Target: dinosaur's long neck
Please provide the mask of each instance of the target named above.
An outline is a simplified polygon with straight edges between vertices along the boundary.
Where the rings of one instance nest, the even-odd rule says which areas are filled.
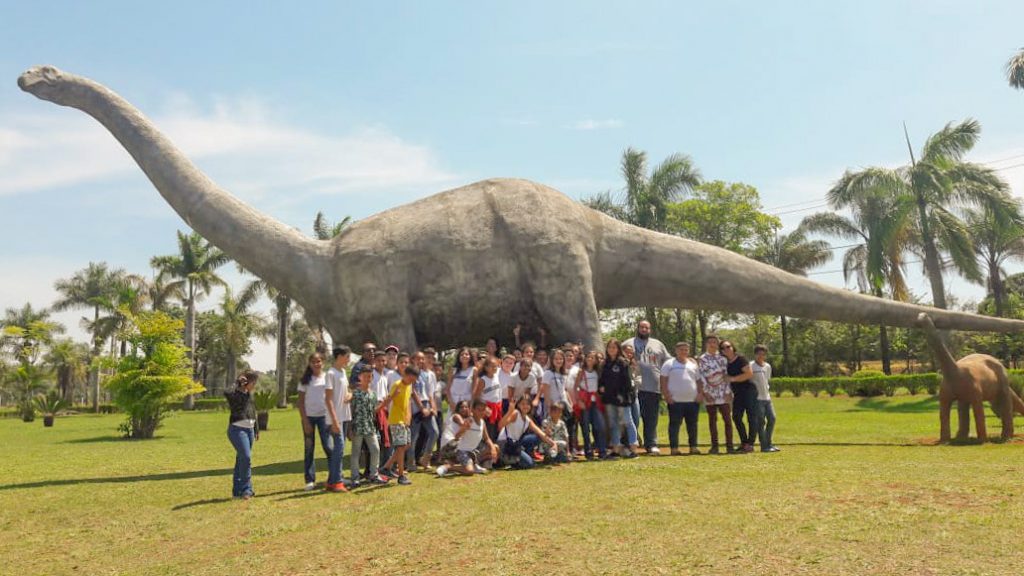
[[[326,245],[304,237],[297,231],[260,213],[220,188],[188,160],[143,114],[114,92],[99,84],[84,78],[69,75],[57,88],[57,93],[47,98],[59,104],[76,108],[92,116],[108,129],[134,159],[163,197],[190,226],[246,268],[280,290],[297,298],[303,295],[303,287],[316,280],[314,274],[328,249]],[[296,260],[305,262],[298,266]]]
[[[929,323],[924,325],[923,331],[943,374],[943,386],[950,385],[958,379],[959,370],[955,358],[952,356],[941,335],[935,327]]]
[[[928,308],[853,293],[814,282],[720,248],[638,228],[594,212],[590,223],[597,239],[594,262],[595,298],[599,308],[620,308],[648,306],[712,310],[775,315],[864,324],[884,324],[890,326],[915,327],[918,313],[927,312],[940,329],[951,329],[1008,332],[1024,332],[1024,322]]]

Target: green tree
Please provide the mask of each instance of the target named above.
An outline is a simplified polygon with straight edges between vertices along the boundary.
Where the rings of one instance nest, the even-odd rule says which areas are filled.
[[[274,303],[276,323],[276,354],[275,375],[277,383],[277,399],[279,408],[287,407],[287,378],[288,328],[291,321],[291,314],[293,302],[289,297],[261,279],[253,280],[244,290],[242,294],[249,293],[264,295]]]
[[[980,281],[981,277],[968,228],[956,214],[957,210],[968,207],[985,208],[1001,223],[1024,221],[1017,205],[1009,194],[1007,185],[993,170],[982,165],[963,161],[963,156],[975,146],[980,133],[980,124],[971,118],[958,124],[950,123],[927,139],[917,160],[911,148],[911,165],[894,169],[871,167],[855,172],[847,171],[827,195],[830,205],[837,208],[847,207],[865,195],[877,190],[894,197],[896,203],[911,202],[915,211],[915,237],[924,256],[925,271],[930,283],[933,302],[937,308],[947,309],[947,302],[943,277],[942,255],[946,254],[957,271],[968,280]]]
[[[151,281],[146,283],[147,297],[151,311],[162,311],[174,316],[176,311],[181,309],[175,306],[175,302],[181,302],[186,299],[184,289],[181,283],[171,281],[158,275]]]
[[[69,338],[65,338],[54,341],[44,358],[45,363],[54,371],[57,387],[62,398],[73,405],[76,386],[87,380],[89,369],[89,350],[86,344],[75,342]]]
[[[155,431],[160,425],[169,406],[187,396],[202,392],[203,388],[192,377],[191,361],[181,341],[182,322],[160,312],[143,312],[131,322],[133,327],[127,337],[132,346],[132,352],[119,360],[118,372],[105,383],[114,401],[129,417],[125,427],[126,436],[138,439],[152,438]]]
[[[259,292],[250,285],[249,289],[245,290],[236,298],[230,288],[226,287],[210,327],[215,337],[219,342],[226,371],[226,382],[235,382],[239,358],[251,352],[252,338],[266,339],[269,332],[266,320],[251,308],[259,297]]]
[[[35,365],[52,341],[55,335],[63,333],[65,329],[63,325],[50,319],[51,313],[48,309],[37,310],[33,308],[30,303],[26,303],[22,308],[6,308],[0,327],[0,344],[4,350],[21,365]]]
[[[1004,265],[1011,260],[1024,260],[1024,227],[1013,222],[1000,222],[990,210],[967,210],[964,214],[967,226],[974,241],[973,246],[978,262],[987,272],[987,287],[993,299],[996,316],[1006,317],[1008,313],[1006,288],[1004,280],[1005,274]]]
[[[352,222],[351,216],[346,216],[341,220],[335,223],[331,223],[327,220],[322,211],[318,211],[313,222],[313,231],[316,238],[322,241],[330,241],[340,235]],[[322,318],[306,318],[313,330],[317,340],[315,349],[322,354],[327,354],[324,323]],[[281,350],[287,348],[280,343],[288,321],[278,315],[278,342],[279,366],[278,373],[283,375],[280,366],[284,363],[280,359]],[[282,376],[278,376],[278,383],[279,387],[283,385]],[[280,313],[281,304],[275,300],[275,305]],[[286,403],[286,398],[278,401]]]
[[[151,266],[158,270],[158,280],[167,281],[168,287],[177,286],[184,292],[186,309],[184,340],[188,356],[192,364],[193,379],[197,377],[197,365],[193,358],[195,343],[196,304],[199,299],[211,292],[214,286],[227,284],[215,271],[228,262],[230,258],[195,232],[187,233],[177,231],[178,253],[151,258]],[[194,401],[190,396],[185,398],[185,408],[191,409]]]
[[[125,336],[131,325],[132,318],[144,310],[148,302],[149,294],[149,288],[144,278],[131,274],[124,274],[114,280],[112,293],[103,299],[101,307],[106,314],[98,319],[98,332],[103,338],[111,340],[111,352],[112,356],[115,343],[120,343],[120,356],[124,356],[126,352],[127,340]]]
[[[1008,82],[1011,87],[1018,89],[1024,89],[1024,48],[1022,48],[1008,61],[1005,67]]]
[[[881,189],[861,189],[859,196],[851,197],[845,208],[851,213],[848,217],[835,212],[823,212],[806,217],[801,224],[805,230],[855,242],[843,255],[844,281],[848,282],[851,276],[855,276],[860,291],[881,298],[887,294],[895,300],[906,301],[909,293],[903,273],[905,262],[904,256],[914,243],[912,224],[914,206],[907,196],[894,196]],[[879,325],[879,345],[884,374],[891,374],[891,364],[889,334],[886,325]]]
[[[19,366],[5,379],[5,391],[15,400],[19,415],[25,423],[34,421],[36,413],[36,407],[35,400],[36,396],[47,389],[47,381],[48,373],[44,368],[31,364],[26,363]]]
[[[788,234],[775,233],[771,234],[764,229],[752,251],[752,255],[755,259],[795,275],[806,276],[808,271],[829,261],[832,256],[828,242],[808,239],[806,230],[799,227]],[[781,375],[788,375],[789,357],[787,326],[787,316],[780,315],[782,354]]]
[[[58,300],[53,305],[54,310],[58,312],[73,309],[92,309],[93,319],[83,319],[92,335],[92,347],[90,361],[93,365],[88,376],[93,398],[93,411],[99,411],[99,373],[97,365],[91,362],[100,356],[104,338],[100,331],[100,314],[104,304],[112,297],[118,280],[126,273],[121,269],[111,269],[107,263],[103,262],[98,263],[90,262],[87,267],[74,273],[71,278],[56,281],[55,288],[59,294]]]
[[[755,187],[741,183],[731,183],[718,180],[703,183],[696,187],[689,199],[667,205],[664,231],[673,234],[743,254],[749,254],[758,238],[774,234],[782,225],[779,219],[763,212],[758,192]],[[713,312],[698,310],[693,313],[700,332],[701,347],[708,332],[708,327],[713,321]]]

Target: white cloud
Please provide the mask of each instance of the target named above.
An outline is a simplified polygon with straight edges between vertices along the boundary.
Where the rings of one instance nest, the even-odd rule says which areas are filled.
[[[342,135],[324,135],[276,120],[265,105],[257,99],[216,99],[211,110],[202,110],[188,97],[177,95],[170,97],[162,112],[154,116],[154,123],[192,159],[205,168],[214,164],[217,178],[243,189],[271,189],[284,187],[314,193],[341,194],[356,190],[407,188],[452,183],[457,178],[442,168],[430,148],[406,142],[382,126],[363,126]],[[0,196],[32,192],[56,187],[112,179],[138,170],[128,155],[100,125],[80,112],[52,109],[48,112],[0,116],[0,170],[5,176],[0,182]]]
[[[623,120],[616,119],[605,119],[601,120],[595,119],[585,119],[577,121],[568,127],[574,130],[589,131],[593,130],[610,129],[621,128],[624,124]]]

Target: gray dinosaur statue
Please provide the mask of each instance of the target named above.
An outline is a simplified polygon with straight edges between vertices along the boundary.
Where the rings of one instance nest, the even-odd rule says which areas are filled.
[[[31,68],[17,79],[21,89],[44,100],[79,109],[97,119],[124,146],[168,203],[194,229],[249,270],[297,301],[311,317],[321,318],[335,342],[357,343],[365,338],[409,348],[426,343],[443,346],[482,341],[489,335],[505,333],[516,321],[546,328],[555,341],[580,340],[593,347],[602,343],[598,309],[649,306],[689,308],[791,316],[843,322],[913,327],[920,312],[928,311],[938,328],[1006,332],[1024,330],[1024,322],[933,309],[864,296],[821,285],[716,247],[642,229],[617,221],[541,184],[518,179],[490,179],[445,192],[359,220],[331,241],[318,241],[255,210],[216,185],[181,153],[144,115],[116,93],[94,81],[47,66]]]

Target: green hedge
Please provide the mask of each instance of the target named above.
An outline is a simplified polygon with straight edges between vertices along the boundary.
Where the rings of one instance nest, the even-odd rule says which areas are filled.
[[[195,398],[194,403],[193,410],[227,410],[228,408],[227,402],[225,398]]]
[[[771,388],[777,396],[787,391],[796,397],[808,393],[816,397],[823,393],[833,396],[841,391],[851,396],[893,396],[899,388],[904,388],[911,394],[926,392],[934,395],[939,388],[940,376],[935,373],[925,373],[921,374],[912,374],[848,377],[820,377],[798,378],[781,377],[772,379]],[[1020,379],[1024,383],[1024,373]]]

